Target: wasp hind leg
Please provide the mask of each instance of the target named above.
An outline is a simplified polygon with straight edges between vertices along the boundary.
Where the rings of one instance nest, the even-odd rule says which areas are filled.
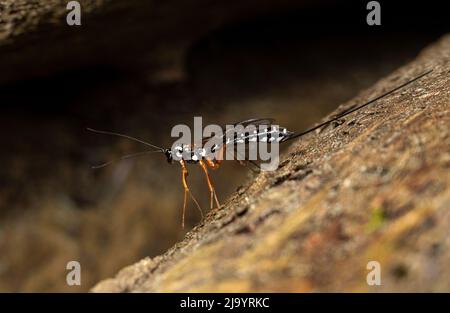
[[[187,183],[187,179],[188,173],[185,161],[181,159],[180,164],[182,168],[182,181],[184,189],[184,199],[183,203],[182,220],[182,226],[184,229],[185,221],[185,214],[187,203],[187,196],[189,195],[193,201],[196,205],[201,214],[203,220],[203,213],[200,206],[198,202],[195,198],[190,191],[190,190]]]
[[[220,206],[214,186],[209,175],[207,167],[204,161],[200,159],[199,164],[202,168],[205,174],[210,192],[210,207],[212,210],[214,205],[213,204],[215,200],[218,209]],[[213,161],[208,160],[207,159],[208,165]]]

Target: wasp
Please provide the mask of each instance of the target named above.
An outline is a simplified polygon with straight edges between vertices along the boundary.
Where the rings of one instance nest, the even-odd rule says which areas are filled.
[[[87,128],[89,131],[101,134],[111,135],[120,137],[135,141],[152,148],[153,150],[122,156],[119,160],[123,160],[140,155],[152,153],[160,153],[164,155],[169,164],[179,163],[182,175],[181,178],[184,191],[184,197],[182,215],[182,227],[184,227],[185,221],[185,214],[187,205],[188,197],[190,197],[202,213],[199,203],[190,191],[187,179],[189,173],[187,167],[188,164],[194,164],[199,165],[204,173],[210,194],[210,208],[214,209],[214,203],[219,209],[221,206],[213,183],[209,173],[209,169],[215,170],[219,168],[227,149],[231,146],[238,144],[247,144],[251,142],[260,143],[281,143],[289,141],[293,139],[302,137],[333,122],[337,121],[348,115],[365,107],[389,95],[429,74],[433,70],[429,70],[402,84],[372,99],[367,102],[344,111],[325,121],[303,131],[297,132],[291,131],[284,127],[274,126],[274,119],[268,118],[254,118],[231,124],[235,126],[239,125],[245,128],[251,125],[259,127],[250,133],[243,133],[237,137],[235,133],[231,136],[226,130],[219,136],[214,137],[214,145],[209,149],[205,149],[203,144],[213,138],[204,138],[201,144],[182,144],[169,148],[165,148],[154,145],[138,138],[115,132],[99,130]],[[92,167],[94,168],[100,168],[110,164],[115,161],[111,161],[98,165]],[[254,166],[258,167],[257,163],[249,160]]]

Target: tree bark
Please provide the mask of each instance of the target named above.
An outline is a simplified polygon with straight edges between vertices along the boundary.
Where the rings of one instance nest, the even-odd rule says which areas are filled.
[[[189,232],[183,240],[161,256],[145,259],[120,271],[115,278],[104,280],[93,288],[94,292],[121,292],[134,291],[157,292],[189,292],[193,291],[216,292],[282,291],[289,292],[322,291],[450,291],[450,166],[450,36],[448,35],[421,53],[415,60],[386,77],[350,101],[341,105],[334,114],[365,102],[433,68],[433,72],[412,84],[333,124],[294,142],[276,171],[261,173],[227,200],[220,209],[212,210],[200,224]],[[381,286],[369,286],[366,281],[369,261],[377,261],[381,266]]]

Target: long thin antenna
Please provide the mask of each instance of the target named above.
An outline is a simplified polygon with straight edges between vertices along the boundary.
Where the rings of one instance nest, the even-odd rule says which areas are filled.
[[[419,79],[432,72],[434,70],[430,70],[426,72],[421,74],[413,79],[375,98],[361,105],[349,110],[344,112],[333,118],[325,122],[319,124],[302,132],[296,133],[288,138],[287,140],[289,140],[303,136],[330,123],[340,119],[345,116],[363,108],[392,93],[410,84]]]
[[[164,150],[163,148],[149,143],[134,137],[129,136],[124,134],[107,131],[96,130],[91,128],[87,128],[88,131],[94,132],[96,133],[110,135],[122,137],[130,140],[138,142],[151,147],[160,150],[162,153]]]
[[[128,159],[135,157],[149,154],[154,153],[159,153],[163,152],[158,150],[156,151],[147,151],[130,154],[123,156],[118,159],[109,161],[98,165],[91,166],[92,169],[95,169],[102,168],[116,162]]]

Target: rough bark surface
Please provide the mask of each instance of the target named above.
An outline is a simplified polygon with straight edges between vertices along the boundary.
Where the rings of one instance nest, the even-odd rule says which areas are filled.
[[[429,69],[433,69],[432,73],[409,86],[334,124],[293,143],[276,171],[261,173],[230,197],[220,209],[211,211],[201,223],[186,235],[184,240],[159,257],[145,259],[120,271],[115,278],[104,280],[92,289],[96,292],[125,292],[129,291],[162,292],[188,292],[207,291],[211,292],[284,291],[293,292],[316,291],[450,291],[450,108],[450,36],[446,36],[422,52],[417,59],[396,71],[350,101],[341,105],[336,113],[373,98]],[[366,282],[368,261],[379,261],[382,272],[382,285],[370,287]]]

